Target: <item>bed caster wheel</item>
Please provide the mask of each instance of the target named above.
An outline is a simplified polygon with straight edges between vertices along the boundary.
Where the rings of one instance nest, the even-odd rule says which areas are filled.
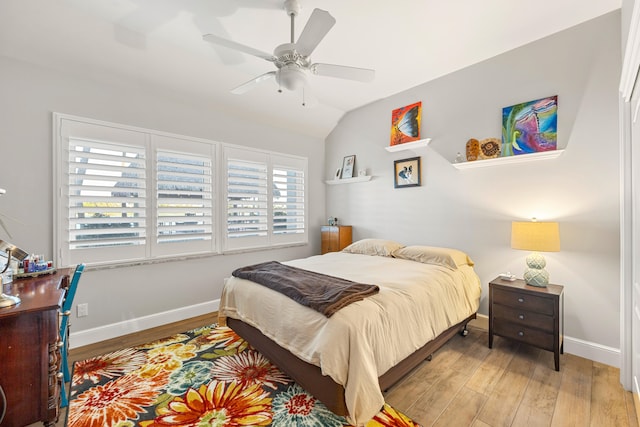
[[[460,335],[463,337],[469,336],[468,335],[469,333],[468,329],[464,328],[464,329],[460,331]]]
[[[431,361],[432,361],[433,356],[434,355],[430,354],[426,357],[426,360],[430,362]]]

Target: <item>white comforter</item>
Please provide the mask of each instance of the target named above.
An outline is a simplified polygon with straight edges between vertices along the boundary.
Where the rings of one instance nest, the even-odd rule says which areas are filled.
[[[380,287],[379,293],[341,309],[330,318],[297,303],[277,292],[256,283],[233,277],[227,280],[221,300],[219,315],[238,319],[254,327],[301,359],[320,367],[324,374],[345,387],[345,399],[352,424],[362,425],[374,416],[384,404],[384,398],[378,384],[378,377],[396,364],[442,332],[478,310],[482,284],[471,266],[462,266],[455,270],[436,265],[385,257],[335,252],[284,263],[289,265]]]

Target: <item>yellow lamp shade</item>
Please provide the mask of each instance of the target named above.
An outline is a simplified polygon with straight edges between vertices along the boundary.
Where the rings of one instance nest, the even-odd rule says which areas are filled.
[[[557,222],[538,222],[532,221],[530,222],[512,222],[511,245],[512,249],[546,252],[556,252],[560,251],[560,246],[559,227]]]

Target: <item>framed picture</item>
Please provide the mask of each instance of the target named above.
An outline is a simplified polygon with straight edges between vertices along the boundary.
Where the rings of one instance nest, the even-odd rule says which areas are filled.
[[[501,157],[555,150],[557,146],[557,120],[558,96],[556,95],[503,108],[502,115],[502,148]]]
[[[420,139],[421,109],[421,101],[407,106],[393,110],[392,115],[391,133],[390,144],[392,146],[418,140]]]
[[[394,162],[394,188],[399,188],[419,186],[421,185],[421,157],[415,157],[395,161]]]
[[[354,167],[355,161],[355,155],[350,155],[343,158],[342,174],[341,177],[342,179],[347,178],[352,178],[353,176]]]

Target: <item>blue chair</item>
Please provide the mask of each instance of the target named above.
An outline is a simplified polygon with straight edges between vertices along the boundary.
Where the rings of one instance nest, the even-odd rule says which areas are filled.
[[[69,368],[68,357],[69,319],[73,302],[81,275],[85,267],[85,264],[78,264],[76,268],[65,294],[61,310],[61,319],[59,333],[61,341],[60,347],[61,361],[60,372],[62,375],[63,380],[61,392],[61,407],[66,407],[68,404],[68,397],[65,388],[65,384],[71,380],[71,376]]]

